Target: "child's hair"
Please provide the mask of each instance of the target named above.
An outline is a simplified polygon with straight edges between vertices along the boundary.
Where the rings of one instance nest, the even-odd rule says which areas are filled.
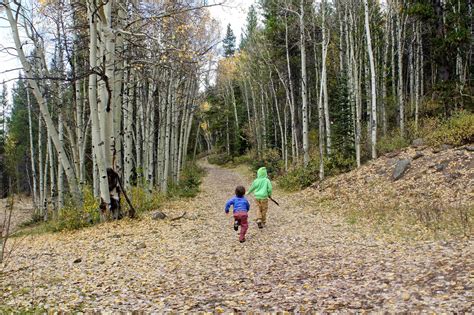
[[[237,197],[242,197],[244,196],[246,191],[244,187],[242,186],[237,186],[235,190],[235,193]]]

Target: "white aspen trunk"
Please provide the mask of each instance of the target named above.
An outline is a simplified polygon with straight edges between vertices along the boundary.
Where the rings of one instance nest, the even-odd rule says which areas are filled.
[[[93,193],[95,198],[100,198],[100,187],[98,170],[97,165],[97,160],[96,155],[94,151],[94,146],[98,141],[96,138],[96,134],[93,132],[93,128],[91,128],[91,138],[92,144],[91,142],[92,150],[92,173],[93,179],[92,177],[93,183]]]
[[[236,99],[235,96],[234,89],[231,82],[229,82],[229,88],[230,90],[232,103],[234,111],[235,122],[237,133],[238,133],[240,129],[239,124],[238,114],[237,109]]]
[[[270,77],[272,94],[273,96],[276,113],[278,122],[278,127],[280,132],[281,146],[281,150],[282,158],[284,158],[285,160],[286,152],[286,148],[284,134],[283,128],[282,121],[279,108],[278,99],[273,81],[271,71],[270,73]]]
[[[164,152],[164,163],[162,181],[160,186],[163,193],[167,193],[168,183],[169,172],[170,158],[170,151],[171,117],[171,107],[170,109],[172,95],[171,97],[171,89],[173,82],[173,78],[170,78],[168,89],[168,102],[167,107],[165,111],[166,115],[165,127]]]
[[[46,147],[46,148],[44,164],[43,169],[44,167],[44,180],[43,184],[44,198],[43,203],[44,215],[43,217],[44,221],[48,221],[48,188],[48,174],[49,166],[48,168],[49,158],[49,152],[47,146]],[[48,135],[45,136],[48,137]]]
[[[259,119],[258,114],[256,103],[257,101],[255,95],[254,87],[252,86],[251,82],[249,82],[251,95],[252,102],[253,116],[253,124],[255,132],[256,141],[257,147],[257,154],[260,156],[262,149],[261,129],[259,124],[258,123]]]
[[[58,126],[59,140],[63,147],[65,147],[64,140],[64,130],[63,121],[64,103],[63,90],[64,88],[62,80],[60,80],[58,86],[59,90],[58,93],[59,99],[58,122]],[[59,212],[63,208],[64,200],[64,172],[62,167],[62,163],[58,163],[57,176],[57,205],[56,207]],[[64,76],[63,48],[61,44],[61,30],[58,22],[57,30],[58,42],[58,64],[60,78]],[[58,21],[60,21],[62,17],[58,16]],[[58,154],[58,159],[62,158]],[[76,161],[77,157],[73,160]],[[75,175],[78,175],[77,171]]]
[[[37,210],[39,205],[38,201],[37,186],[37,174],[35,164],[35,154],[33,138],[32,121],[31,114],[31,110],[32,104],[31,106],[29,89],[28,85],[26,89],[27,95],[28,118],[29,133],[30,151],[30,158],[32,173],[32,180],[33,205],[35,210]],[[41,120],[40,116],[38,120]]]
[[[104,143],[105,164],[106,168],[113,167],[114,156],[115,152],[114,129],[114,113],[115,107],[119,107],[121,104],[113,104],[114,99],[113,99],[115,84],[114,74],[115,54],[115,42],[114,33],[112,27],[112,9],[113,1],[108,1],[103,5],[103,9],[99,7],[99,11],[103,10],[103,15],[100,20],[99,27],[101,41],[99,41],[101,53],[100,55],[104,64],[106,80],[100,86],[101,103],[99,109],[99,118],[101,125],[101,139]]]
[[[144,183],[144,187],[148,188],[148,192],[152,191],[153,181],[150,185],[150,182],[153,178],[153,153],[150,154],[150,141],[152,144],[151,130],[153,127],[153,120],[154,118],[152,113],[153,109],[153,97],[154,83],[148,82],[144,84],[142,96],[143,95],[144,98],[142,103],[145,108],[143,111],[143,123],[144,127],[143,132],[143,172],[145,181]]]
[[[187,129],[188,121],[187,123],[188,116],[190,97],[192,86],[191,82],[188,80],[185,85],[185,90],[184,92],[186,96],[184,102],[183,107],[184,105],[184,111],[181,119],[179,131],[178,153],[177,162],[177,178],[179,182],[181,172],[183,152],[185,149],[185,138]]]
[[[159,130],[158,139],[157,160],[157,164],[158,172],[157,178],[160,189],[164,179],[164,167],[165,151],[164,153],[165,148],[166,118],[166,112],[167,92],[163,91],[160,95],[159,104]],[[166,74],[164,80],[165,82],[167,79]]]
[[[422,52],[420,52],[420,48],[421,36],[419,31],[420,25],[420,23],[417,23],[415,37],[416,46],[415,57],[415,79],[414,77],[415,83],[415,130],[417,133],[418,129],[419,112],[420,92],[420,56]]]
[[[419,39],[419,43],[420,55],[419,53],[420,61],[420,76],[419,80],[420,84],[420,98],[423,99],[424,95],[424,61],[423,44],[422,35],[420,29]],[[419,28],[421,28],[421,21],[419,24]]]
[[[79,184],[82,186],[85,182],[85,145],[84,120],[84,106],[83,97],[81,97],[81,80],[77,79],[74,81],[75,95],[75,108],[76,120],[75,131],[77,139],[77,148],[73,148],[73,150],[77,150],[78,161],[76,161],[76,174],[79,178]],[[77,71],[78,67],[77,61],[77,57],[75,54],[74,59],[74,70]],[[77,73],[74,74],[77,75]]]
[[[309,162],[309,150],[308,117],[308,112],[307,108],[308,104],[307,87],[306,59],[305,35],[304,12],[304,0],[300,0],[299,26],[300,28],[300,42],[301,64],[301,85],[302,107],[302,127],[303,157],[304,166],[306,167]]]
[[[402,22],[402,17],[400,12],[397,17],[397,41],[398,63],[398,96],[399,114],[399,118],[400,134],[403,138],[405,134],[405,108],[403,90],[403,43],[402,45],[403,36],[402,35],[404,26]]]
[[[230,143],[229,126],[229,122],[228,115],[226,115],[226,151],[228,156],[230,156]]]
[[[324,79],[320,80],[320,88],[318,106],[318,124],[319,132],[318,130],[319,154],[319,176],[320,180],[324,180],[324,136],[325,132],[324,111],[323,99],[324,89]]]
[[[115,165],[113,165],[114,169],[120,173],[123,169],[123,133],[124,127],[122,127],[122,114],[124,110],[123,96],[123,92],[127,83],[124,79],[125,72],[124,70],[125,60],[117,60],[115,54],[112,56],[117,67],[113,75],[114,79],[113,98],[112,104],[113,106],[113,128],[114,132],[113,137],[114,141],[113,146],[115,158]],[[124,9],[126,6],[126,1],[118,1],[117,10],[118,24],[121,29],[125,26],[127,15]],[[124,54],[126,48],[124,44],[123,33],[117,32],[115,39],[115,53],[123,58]]]
[[[179,80],[175,80],[176,84],[173,88],[172,99],[172,110],[171,115],[172,113],[171,146],[171,170],[173,182],[176,183],[178,182],[177,173],[177,159],[178,147],[177,149],[178,143],[178,126],[179,106],[177,98],[178,89],[179,85]]]
[[[247,83],[247,82],[244,78],[243,82],[244,88],[244,95],[247,112],[247,116],[249,127],[250,129],[252,126],[252,124],[250,111],[250,107],[248,99],[249,98],[248,94]]]
[[[339,45],[339,69],[340,73],[344,73],[344,54],[345,50],[344,49],[344,44],[343,46],[345,36],[344,35],[344,31],[343,22],[341,16],[341,12],[342,8],[340,7],[336,7],[338,17],[339,27],[340,36]]]
[[[384,46],[383,49],[382,73],[381,90],[382,95],[380,104],[381,106],[382,131],[383,135],[385,136],[387,132],[387,120],[386,113],[387,91],[387,73],[388,51],[388,46]],[[388,26],[385,30],[384,38],[387,39],[384,41],[388,44],[389,30]]]
[[[154,179],[154,170],[153,165],[154,159],[154,129],[155,117],[154,102],[153,93],[155,89],[155,84],[151,84],[148,102],[149,102],[148,111],[148,122],[147,139],[146,143],[147,167],[147,175],[148,191],[151,192],[153,191]]]
[[[408,82],[410,98],[410,108],[409,117],[410,117],[415,114],[414,113],[415,109],[414,110],[415,102],[415,94],[414,87],[415,89],[414,66],[415,61],[414,58],[414,44],[415,38],[411,38],[409,47],[408,52],[408,78],[409,82]],[[414,34],[415,28],[413,24],[413,35],[411,36],[415,36],[415,32]]]
[[[325,11],[326,9],[325,1],[321,1],[322,7],[321,6],[322,15],[322,70],[321,79],[323,83],[323,99],[324,111],[326,138],[326,150],[328,155],[332,154],[331,153],[331,128],[330,121],[328,100],[327,87],[327,70],[326,68],[327,50],[329,43],[329,38],[327,38],[326,33],[325,17],[326,13]]]
[[[193,122],[194,114],[193,109],[193,105],[196,100],[196,95],[198,91],[198,87],[197,80],[194,84],[191,97],[189,107],[190,105],[189,111],[186,130],[185,135],[185,144],[183,149],[181,167],[185,167],[184,166],[187,160],[189,143],[190,136]]]
[[[371,124],[370,122],[371,130],[371,154],[373,160],[377,157],[376,151],[377,135],[377,112],[376,89],[376,80],[375,65],[372,47],[371,32],[370,30],[369,17],[368,1],[364,0],[365,14],[365,22],[367,45],[368,49],[371,78]]]
[[[131,179],[133,164],[133,103],[130,99],[130,95],[132,88],[132,83],[133,79],[132,69],[128,69],[125,74],[126,80],[126,88],[124,92],[123,103],[124,103],[123,107],[125,110],[123,115],[124,135],[124,181],[125,189],[129,189],[131,186]],[[127,69],[128,65],[126,61],[125,68]]]
[[[390,74],[392,78],[392,98],[394,102],[396,101],[397,93],[397,85],[396,66],[395,59],[396,49],[395,51],[396,43],[396,28],[394,19],[392,15],[392,13],[390,13],[390,24],[391,32],[390,30],[391,38],[391,72]]]
[[[49,159],[48,160],[49,169],[50,175],[49,180],[50,178],[50,198],[48,204],[52,206],[54,211],[55,209],[56,211],[56,204],[53,199],[56,195],[55,184],[55,175],[54,170],[55,166],[51,140],[51,137],[49,133],[47,133],[47,147]]]
[[[355,147],[356,159],[357,167],[360,167],[361,163],[360,140],[361,140],[361,105],[360,94],[359,71],[359,60],[357,60],[356,55],[355,39],[353,37],[352,31],[350,34],[350,49],[352,69],[353,79],[352,81],[353,85],[355,108]],[[351,11],[350,14],[350,24],[352,28],[356,27]]]
[[[287,66],[288,80],[290,91],[290,105],[289,103],[290,109],[291,126],[292,142],[292,157],[293,163],[299,159],[299,144],[297,135],[296,124],[295,101],[293,84],[291,71],[289,50],[288,33],[288,23],[285,14],[285,38],[286,60]]]
[[[89,76],[89,100],[90,112],[92,123],[92,142],[93,153],[95,157],[95,164],[97,168],[97,172],[99,184],[99,192],[101,200],[106,204],[106,209],[109,210],[110,200],[106,169],[107,167],[105,155],[106,148],[104,140],[102,141],[100,132],[101,124],[99,118],[99,108],[97,100],[97,74],[93,72]],[[97,16],[93,15],[96,10],[96,5],[95,0],[88,0],[88,12],[89,26],[90,48],[89,62],[91,69],[95,69],[97,66]],[[101,216],[101,221],[105,220],[105,217]]]
[[[25,72],[25,76],[28,78],[28,82],[39,105],[40,111],[59,156],[59,162],[63,164],[63,165],[71,192],[75,201],[78,206],[82,206],[82,194],[80,190],[74,173],[74,169],[70,161],[65,152],[64,148],[59,140],[59,136],[52,119],[45,100],[36,81],[32,79],[34,76],[31,65],[27,59],[23,50],[23,47],[19,35],[18,26],[11,10],[9,0],[4,0],[4,6],[10,26],[15,44],[15,47],[23,68]]]
[[[261,103],[261,115],[260,124],[262,131],[262,149],[265,150],[267,149],[267,130],[266,121],[267,121],[266,117],[265,104],[266,104],[265,97],[265,93],[261,84],[259,84],[260,89]]]
[[[42,118],[40,115],[38,118],[38,157],[39,179],[39,204],[38,204],[40,211],[41,216],[44,218],[45,214],[45,201],[44,203],[45,198],[44,181],[45,181],[43,165],[43,156],[42,149],[43,145],[42,140],[43,129]]]
[[[188,124],[185,139],[185,144],[183,154],[182,165],[181,165],[183,168],[187,160],[187,155],[189,143],[189,140],[191,132],[192,125],[194,116],[194,113],[191,111],[189,115],[188,122]]]
[[[351,112],[352,128],[352,135],[355,135],[355,125],[354,92],[353,73],[352,56],[353,52],[352,41],[352,35],[350,35],[352,30],[348,22],[348,18],[347,7],[345,7],[344,16],[344,24],[346,29],[345,34],[345,38],[347,51],[346,56],[347,80],[348,98]]]
[[[57,196],[57,207],[56,207],[59,211],[63,208],[64,202],[64,175],[62,165],[61,163],[58,163],[57,176],[57,189],[58,187]],[[62,106],[59,108],[58,117],[58,126],[59,140],[62,144],[63,148],[64,146],[64,132]],[[60,93],[60,98],[62,101],[62,93]]]

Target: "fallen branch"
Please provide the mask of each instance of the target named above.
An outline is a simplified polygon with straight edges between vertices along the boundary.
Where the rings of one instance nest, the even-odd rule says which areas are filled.
[[[186,215],[187,212],[185,210],[182,215],[174,218],[171,218],[170,221],[174,221],[178,220],[182,218]]]

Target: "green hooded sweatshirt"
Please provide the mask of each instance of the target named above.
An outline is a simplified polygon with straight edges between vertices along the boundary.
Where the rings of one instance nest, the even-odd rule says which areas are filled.
[[[258,169],[257,173],[257,177],[253,182],[247,194],[254,192],[255,198],[258,200],[262,200],[267,198],[272,195],[272,185],[270,181],[267,177],[267,171],[265,167],[262,167]]]

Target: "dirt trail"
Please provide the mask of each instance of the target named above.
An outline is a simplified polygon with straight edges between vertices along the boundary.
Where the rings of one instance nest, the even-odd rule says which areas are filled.
[[[335,215],[311,214],[304,210],[305,201],[300,196],[275,193],[282,207],[270,205],[267,228],[258,230],[255,223],[255,202],[251,198],[250,226],[246,243],[239,244],[237,234],[233,231],[231,216],[224,215],[223,206],[237,184],[249,185],[250,180],[232,170],[220,168],[206,164],[207,174],[203,181],[201,192],[196,198],[171,204],[164,212],[176,214],[187,211],[187,217],[176,221],[156,221],[146,218],[138,222],[128,221],[114,222],[73,233],[62,233],[32,237],[22,240],[21,248],[11,260],[0,283],[0,309],[31,307],[89,311],[95,310],[110,311],[212,311],[221,312],[259,310],[264,311],[352,310],[421,311],[468,311],[473,309],[472,282],[473,265],[472,240],[458,241],[435,241],[412,244],[390,243],[377,239],[375,235],[358,233],[341,218]]]

